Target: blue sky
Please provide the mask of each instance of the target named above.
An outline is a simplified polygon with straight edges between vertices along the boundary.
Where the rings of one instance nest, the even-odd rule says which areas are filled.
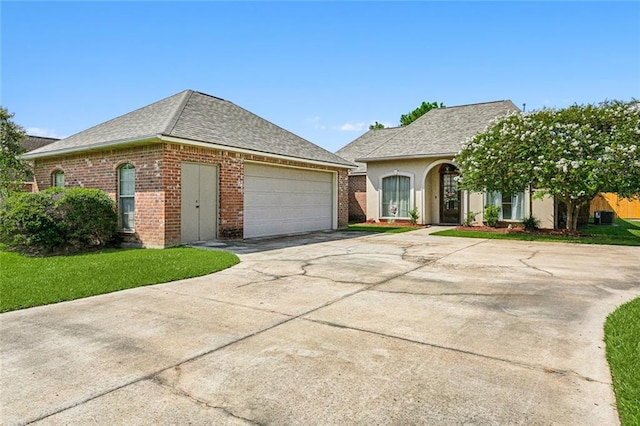
[[[438,101],[450,106],[506,99],[527,110],[614,99],[640,98],[640,2],[188,2],[34,2],[1,1],[1,104],[15,114],[14,120],[34,135],[64,137],[189,88],[229,100],[333,152],[365,132],[373,120],[398,126],[400,114],[409,112],[423,101]]]

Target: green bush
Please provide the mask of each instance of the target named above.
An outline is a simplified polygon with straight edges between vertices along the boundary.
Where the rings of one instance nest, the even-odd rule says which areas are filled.
[[[538,229],[539,229],[540,222],[541,221],[532,215],[529,216],[529,217],[523,220],[523,223],[525,230],[530,231],[534,231]]]
[[[91,248],[108,246],[115,243],[118,235],[117,228],[117,216],[114,203],[105,192],[96,189],[76,188],[53,188],[37,193],[20,193],[6,199],[0,207],[0,241],[19,251],[37,254],[85,251]]]
[[[496,227],[499,219],[499,215],[501,210],[501,207],[494,205],[486,205],[484,212],[484,221],[487,225],[491,227]]]
[[[480,213],[476,212],[470,211],[468,212],[467,212],[465,220],[462,223],[463,226],[468,227],[472,226],[476,219],[476,216]]]
[[[96,189],[76,188],[70,188],[60,193],[59,198],[55,202],[56,211],[59,215],[61,223],[63,227],[67,245],[82,250],[90,247],[111,245],[118,234],[117,229],[118,221],[114,202],[105,192]]]
[[[408,213],[410,217],[410,224],[412,225],[416,225],[419,218],[419,215],[417,207],[414,207],[414,208],[408,211]]]
[[[15,193],[3,201],[0,207],[0,241],[13,248],[17,248],[26,251],[40,252],[47,248],[54,250],[63,245],[64,241],[54,214],[54,202],[49,194],[42,193]]]

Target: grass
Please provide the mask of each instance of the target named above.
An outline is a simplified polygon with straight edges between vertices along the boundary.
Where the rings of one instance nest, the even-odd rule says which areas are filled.
[[[608,316],[605,325],[606,356],[612,373],[614,391],[616,396],[618,411],[622,425],[640,425],[640,298],[636,298],[620,307]]]
[[[418,228],[410,226],[405,226],[379,225],[357,224],[350,224],[346,230],[348,231],[359,232],[386,233],[401,233],[411,231],[418,229]]]
[[[520,233],[496,233],[488,231],[458,230],[454,229],[436,232],[431,235],[478,238],[518,240],[529,241],[563,242],[587,244],[603,244],[636,246],[640,246],[640,222],[631,220],[617,219],[615,226],[602,226],[590,225],[580,229],[582,235],[578,236],[564,235],[552,235]]]
[[[183,279],[212,273],[237,264],[240,260],[232,253],[191,248],[173,248],[160,250],[148,249],[114,249],[87,254],[68,256],[30,257],[7,251],[0,246],[0,312],[4,312],[86,297],[131,288]]]

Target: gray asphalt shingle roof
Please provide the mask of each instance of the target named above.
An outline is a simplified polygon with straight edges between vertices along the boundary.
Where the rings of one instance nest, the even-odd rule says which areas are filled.
[[[366,157],[369,153],[385,142],[399,132],[404,129],[400,127],[393,128],[387,128],[370,130],[336,152],[336,154],[354,163],[356,158]],[[366,173],[366,164],[364,163],[356,162],[359,168],[350,170],[350,174]]]
[[[59,140],[58,138],[43,137],[41,136],[26,135],[25,139],[19,144],[24,150],[26,152],[32,151],[46,145],[50,144]]]
[[[414,158],[442,155],[451,156],[458,153],[463,142],[484,130],[496,118],[519,110],[510,100],[499,101],[443,108],[433,109],[406,127],[402,127],[390,137],[384,140],[373,139],[363,142],[369,144],[370,148],[366,154],[356,156],[353,160],[367,161],[397,158]],[[371,133],[370,131],[352,143]],[[364,152],[367,148],[360,148]]]
[[[191,90],[187,90],[116,118],[31,152],[27,155],[37,157],[57,154],[61,152],[78,151],[127,142],[139,141],[163,136],[208,143],[268,154],[272,154],[345,166],[354,166],[350,162],[228,101],[202,93]]]

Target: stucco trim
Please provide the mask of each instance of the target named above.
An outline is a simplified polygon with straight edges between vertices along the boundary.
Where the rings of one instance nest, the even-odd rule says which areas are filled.
[[[447,157],[452,157],[456,155],[456,152],[449,152],[445,153],[427,154],[409,155],[405,155],[382,157],[373,157],[357,158],[353,161],[366,163],[368,162],[379,161],[399,160],[406,159],[420,159],[424,158],[426,159],[430,158]]]

